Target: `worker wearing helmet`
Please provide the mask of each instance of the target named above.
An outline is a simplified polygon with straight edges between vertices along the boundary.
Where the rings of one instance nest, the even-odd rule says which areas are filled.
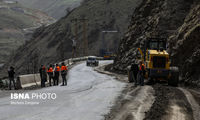
[[[51,80],[53,79],[53,68],[52,64],[51,64],[47,71],[49,78],[49,86],[53,85],[51,84]]]
[[[54,85],[58,85],[59,83],[59,79],[60,71],[60,67],[57,63],[54,71],[55,74],[54,79]]]
[[[66,77],[68,68],[67,67],[64,63],[63,61],[61,69],[61,74],[63,81],[62,85],[65,86],[63,85],[67,85],[67,82]]]
[[[139,76],[139,82],[142,87],[144,85],[144,81],[145,71],[145,64],[144,66],[143,61],[140,61],[139,64],[139,74],[140,78]]]

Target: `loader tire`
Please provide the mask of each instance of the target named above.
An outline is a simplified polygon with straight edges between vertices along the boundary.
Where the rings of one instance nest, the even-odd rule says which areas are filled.
[[[178,67],[170,67],[170,72],[171,76],[168,81],[168,85],[172,86],[177,87],[179,82],[179,71]]]

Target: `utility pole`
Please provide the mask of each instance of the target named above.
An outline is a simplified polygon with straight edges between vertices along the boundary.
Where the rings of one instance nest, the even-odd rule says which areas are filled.
[[[84,46],[84,55],[87,56],[88,56],[88,44],[87,31],[87,25],[88,19],[82,19],[83,25],[83,32]]]
[[[79,19],[75,18],[76,19],[72,19],[71,22],[75,23],[75,28],[74,29],[75,33],[74,31],[75,39],[76,43],[78,40],[78,22],[82,22],[83,30],[83,42],[81,47],[83,48],[83,55],[87,56],[88,54],[88,42],[87,31],[88,19],[82,18],[83,19]]]

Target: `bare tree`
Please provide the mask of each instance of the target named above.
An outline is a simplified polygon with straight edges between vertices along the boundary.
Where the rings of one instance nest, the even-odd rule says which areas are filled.
[[[71,12],[71,8],[69,7],[67,8],[66,9],[67,14]]]

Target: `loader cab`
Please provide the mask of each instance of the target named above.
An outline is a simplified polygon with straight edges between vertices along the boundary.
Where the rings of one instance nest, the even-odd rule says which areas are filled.
[[[142,52],[144,53],[143,58],[144,62],[148,62],[161,63],[162,60],[162,64],[164,64],[164,62],[169,62],[169,55],[166,50],[167,48],[166,39],[162,38],[149,38],[145,41],[145,45]],[[158,69],[159,67],[159,66],[163,68],[166,66],[164,65],[163,65],[155,64],[154,66],[156,67],[157,66]]]
[[[167,49],[166,44],[166,40],[163,38],[150,38],[148,39],[147,39],[145,43],[146,49],[153,50],[155,50],[162,51]]]

